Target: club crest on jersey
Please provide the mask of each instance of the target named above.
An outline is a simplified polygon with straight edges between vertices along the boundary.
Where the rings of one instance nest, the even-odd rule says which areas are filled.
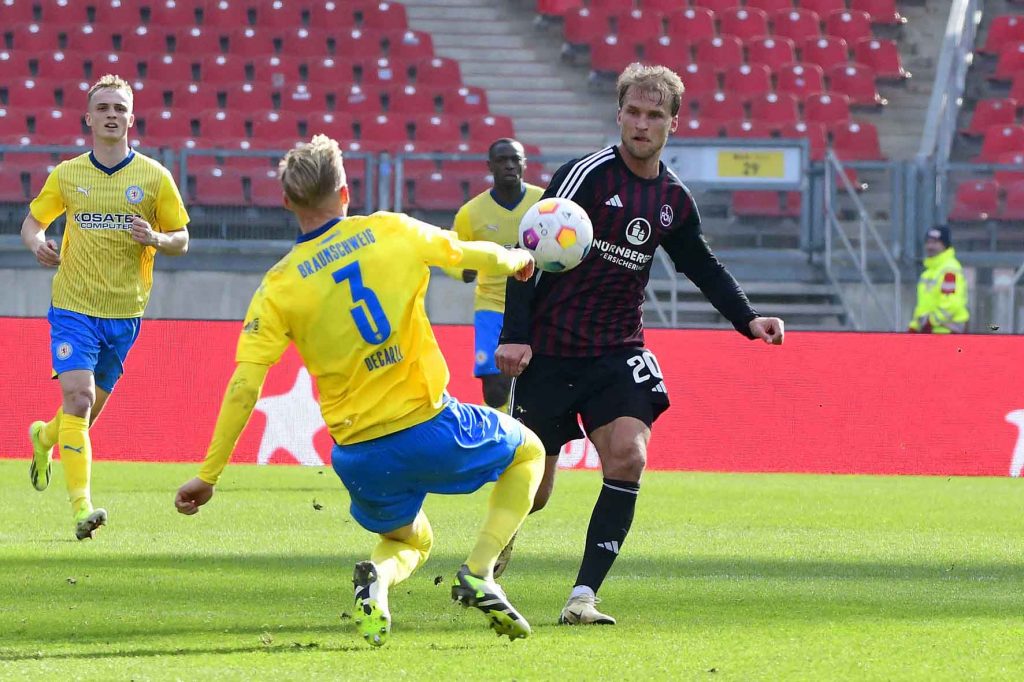
[[[135,185],[131,185],[125,191],[125,197],[130,204],[137,204],[141,202],[144,197],[144,193],[141,187]]]
[[[671,206],[665,203],[661,208],[660,213],[660,222],[663,227],[668,227],[672,223],[674,216],[674,212]]]
[[[625,235],[628,242],[637,246],[642,245],[647,242],[651,235],[652,231],[651,225],[646,219],[638,217],[633,219],[627,226],[625,231]]]
[[[73,351],[73,348],[71,344],[67,342],[62,342],[57,346],[56,351],[56,355],[59,360],[65,360],[70,357]]]

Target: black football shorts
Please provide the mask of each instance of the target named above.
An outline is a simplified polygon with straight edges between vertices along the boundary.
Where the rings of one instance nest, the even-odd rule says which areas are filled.
[[[513,383],[510,404],[511,414],[535,432],[541,438],[548,456],[555,456],[566,442],[583,437],[579,421],[588,432],[624,416],[637,418],[649,426],[670,406],[669,398],[660,367],[653,353],[644,348],[631,348],[613,351],[598,357],[580,358],[572,357],[534,356],[527,368]]]

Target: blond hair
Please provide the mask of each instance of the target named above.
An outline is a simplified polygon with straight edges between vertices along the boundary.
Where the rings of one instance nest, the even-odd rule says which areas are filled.
[[[87,101],[90,105],[93,97],[99,90],[111,89],[112,90],[124,90],[127,94],[129,99],[133,104],[134,98],[134,94],[131,86],[127,81],[116,75],[112,74],[105,74],[96,81],[88,91]]]
[[[676,116],[680,110],[682,96],[685,90],[682,80],[675,72],[665,66],[655,65],[650,66],[637,63],[632,63],[626,67],[617,79],[618,103],[620,109],[623,104],[628,90],[631,86],[640,91],[660,94],[660,102],[670,101],[670,116]]]
[[[331,195],[337,194],[340,189],[346,185],[346,179],[341,150],[336,140],[322,134],[316,134],[308,143],[289,151],[279,163],[278,172],[284,193],[295,206],[302,208],[315,208]]]

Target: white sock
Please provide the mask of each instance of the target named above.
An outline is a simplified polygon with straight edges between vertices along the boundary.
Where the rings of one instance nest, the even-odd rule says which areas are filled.
[[[582,595],[589,595],[592,599],[595,595],[593,589],[588,586],[580,585],[576,585],[573,589],[569,598],[572,599]]]

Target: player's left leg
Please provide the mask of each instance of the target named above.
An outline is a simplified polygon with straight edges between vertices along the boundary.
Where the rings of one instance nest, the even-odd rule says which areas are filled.
[[[63,410],[61,405],[50,422],[38,421],[34,422],[30,425],[29,434],[33,450],[33,461],[30,470],[30,477],[33,485],[37,490],[42,491],[46,489],[50,480],[53,447],[57,443]],[[95,401],[90,412],[89,425],[90,429],[102,411],[110,393],[96,386],[95,393]]]

